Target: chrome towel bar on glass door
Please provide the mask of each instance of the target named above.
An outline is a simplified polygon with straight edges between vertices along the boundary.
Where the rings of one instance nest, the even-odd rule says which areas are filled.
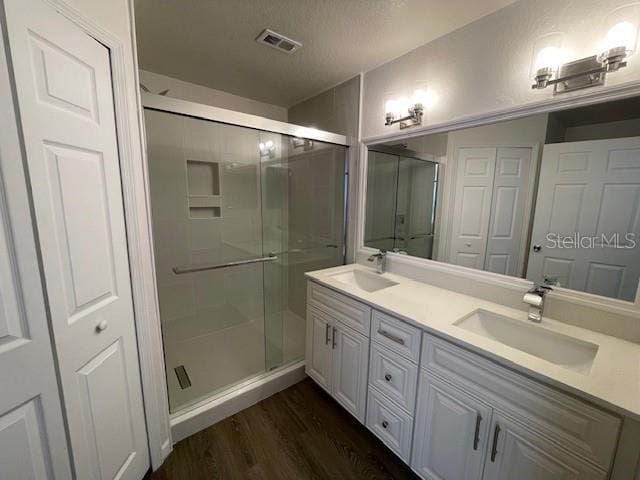
[[[256,263],[275,261],[279,258],[274,255],[269,255],[269,256],[251,259],[235,261],[219,264],[213,264],[211,263],[173,267],[173,272],[177,275],[188,273],[232,267]]]

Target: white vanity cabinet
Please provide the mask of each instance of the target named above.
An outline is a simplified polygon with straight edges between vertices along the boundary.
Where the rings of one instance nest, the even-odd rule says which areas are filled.
[[[371,343],[369,363],[369,381],[366,426],[394,452],[408,464],[410,459],[419,363],[421,330],[387,314],[373,310],[371,326]]]
[[[483,479],[488,480],[528,479],[543,480],[570,479],[591,480],[608,478],[616,447],[621,422],[618,417],[524,377],[444,340],[425,334],[423,340],[420,381],[411,465],[414,470],[426,479],[433,480]]]
[[[369,343],[369,331],[371,311],[370,307],[322,286],[309,281],[308,286],[306,353],[306,373],[336,399],[342,406],[364,424],[365,417]]]

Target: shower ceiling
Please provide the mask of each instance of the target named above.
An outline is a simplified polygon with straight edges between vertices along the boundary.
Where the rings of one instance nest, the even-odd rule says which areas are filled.
[[[179,1],[135,0],[135,8],[139,61],[140,68],[261,101],[287,107],[316,94],[361,72],[369,70],[436,38],[474,21],[514,2],[514,0],[449,0],[445,3],[441,0],[191,0]],[[253,41],[265,27],[302,42],[303,47],[289,56],[272,49],[267,49]]]

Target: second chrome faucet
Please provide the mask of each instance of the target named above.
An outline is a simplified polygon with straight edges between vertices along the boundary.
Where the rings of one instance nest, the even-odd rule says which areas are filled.
[[[368,258],[368,262],[375,262],[376,272],[381,274],[385,272],[386,260],[386,251],[380,250],[379,252],[372,255]]]

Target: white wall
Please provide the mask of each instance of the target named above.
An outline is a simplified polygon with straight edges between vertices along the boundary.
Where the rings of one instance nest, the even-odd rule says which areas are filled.
[[[141,69],[139,73],[141,82],[154,94],[169,89],[167,96],[194,102],[255,115],[286,122],[288,117],[287,108],[247,98],[195,84]]]
[[[567,48],[578,58],[599,53],[598,45],[605,34],[601,19],[615,8],[628,3],[628,0],[521,0],[503,9],[408,53],[365,74],[362,128],[362,137],[366,139],[398,132],[398,128],[384,126],[384,102],[387,95],[410,95],[419,86],[417,82],[426,82],[439,96],[439,103],[425,114],[425,124],[431,126],[474,115],[484,114],[550,99],[552,95],[551,88],[541,92],[531,90],[530,71],[535,41],[543,35],[555,31],[565,32]],[[636,53],[629,58],[629,66],[609,76],[607,86],[614,86],[627,82],[640,80],[640,54]],[[588,89],[555,98],[559,100],[591,93]]]

